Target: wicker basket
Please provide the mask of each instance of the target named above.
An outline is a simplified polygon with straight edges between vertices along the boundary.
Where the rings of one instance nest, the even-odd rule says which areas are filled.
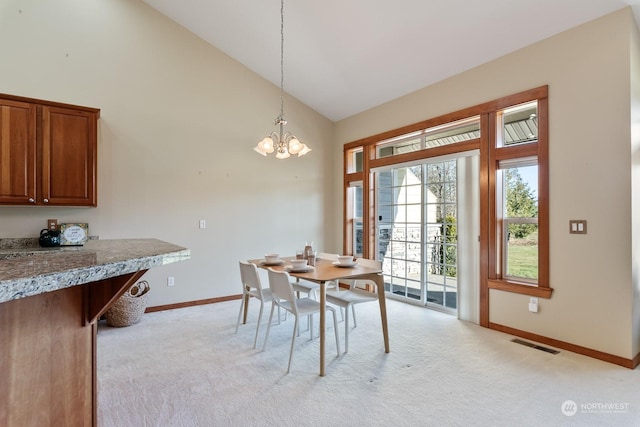
[[[139,322],[146,308],[148,292],[150,287],[147,281],[141,281],[134,285],[121,296],[105,314],[106,322],[109,326],[118,327],[130,326]]]

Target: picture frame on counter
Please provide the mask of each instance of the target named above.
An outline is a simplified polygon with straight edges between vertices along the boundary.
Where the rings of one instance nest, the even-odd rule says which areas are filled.
[[[82,246],[88,239],[89,232],[88,231],[88,223],[63,223],[59,225],[60,235],[60,245],[69,246]]]

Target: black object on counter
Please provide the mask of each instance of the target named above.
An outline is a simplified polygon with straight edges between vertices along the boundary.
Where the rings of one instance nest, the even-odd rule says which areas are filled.
[[[60,246],[60,232],[56,230],[42,229],[40,234],[39,241],[39,245],[43,247],[53,247]]]

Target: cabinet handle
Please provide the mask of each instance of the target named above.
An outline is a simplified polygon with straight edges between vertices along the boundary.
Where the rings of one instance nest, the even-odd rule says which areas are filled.
[[[44,203],[48,203],[50,201],[46,198],[44,199],[43,200]]]
[[[33,198],[29,198],[29,203],[35,203],[35,200]]]

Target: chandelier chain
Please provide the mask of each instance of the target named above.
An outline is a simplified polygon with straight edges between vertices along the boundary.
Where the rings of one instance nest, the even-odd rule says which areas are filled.
[[[280,66],[281,70],[280,93],[280,120],[284,120],[284,0],[281,0],[281,8],[280,12],[281,16],[281,23],[280,32],[281,36],[280,51],[281,57]]]

